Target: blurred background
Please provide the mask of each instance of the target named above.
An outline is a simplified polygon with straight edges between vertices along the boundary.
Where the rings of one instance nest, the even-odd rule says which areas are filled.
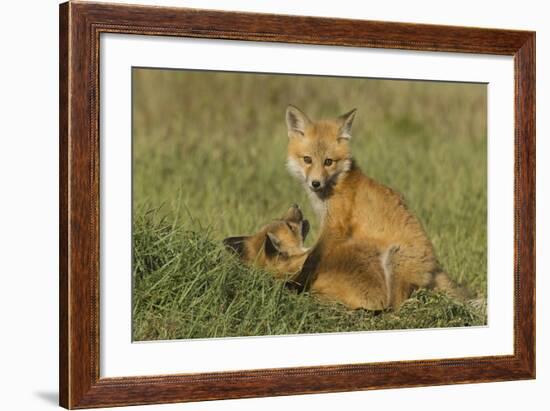
[[[209,229],[218,240],[230,235],[249,234],[268,221],[282,214],[291,203],[298,202],[314,227],[308,243],[314,242],[318,225],[304,190],[285,168],[287,138],[284,110],[289,103],[298,106],[313,119],[336,116],[356,107],[358,111],[353,128],[352,150],[359,165],[369,176],[401,192],[424,225],[443,265],[458,281],[466,284],[479,294],[486,295],[487,140],[486,135],[487,89],[484,84],[260,74],[133,68],[133,190],[134,218],[153,208],[195,230]]]

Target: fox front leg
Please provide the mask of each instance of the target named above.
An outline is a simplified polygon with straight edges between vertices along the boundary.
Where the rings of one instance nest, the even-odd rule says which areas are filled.
[[[285,286],[287,289],[296,291],[300,293],[304,291],[308,291],[316,277],[318,268],[320,263],[321,251],[320,247],[315,247],[305,261],[300,271],[285,282]]]

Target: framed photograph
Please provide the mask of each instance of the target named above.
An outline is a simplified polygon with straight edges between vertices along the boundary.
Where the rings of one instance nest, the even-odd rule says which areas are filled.
[[[70,2],[60,5],[60,405],[70,409],[527,379],[535,378],[535,32],[214,11],[193,9]]]

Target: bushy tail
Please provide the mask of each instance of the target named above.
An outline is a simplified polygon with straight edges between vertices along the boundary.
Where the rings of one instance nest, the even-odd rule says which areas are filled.
[[[477,297],[479,298],[469,299],[467,302],[468,305],[472,307],[478,311],[483,313],[483,315],[486,315],[487,311],[487,302],[486,298],[482,297]]]
[[[435,274],[434,279],[434,283],[433,288],[436,290],[443,291],[453,298],[459,299],[465,301],[473,299],[475,296],[467,288],[457,285],[450,277],[445,271],[440,271]]]
[[[470,290],[455,283],[448,274],[442,271],[440,271],[434,275],[434,289],[442,291],[449,295],[452,298],[458,299],[471,306],[479,311],[486,311],[486,299],[482,297],[476,297]]]

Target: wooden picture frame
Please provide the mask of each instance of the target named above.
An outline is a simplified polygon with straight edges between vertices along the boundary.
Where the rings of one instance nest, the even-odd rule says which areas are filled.
[[[191,9],[70,2],[60,5],[60,330],[60,405],[67,408],[82,408],[299,394],[527,379],[535,378],[535,32],[322,18],[211,11]],[[100,378],[99,365],[99,243],[100,224],[99,217],[99,51],[101,33],[118,33],[215,39],[246,40],[445,52],[477,53],[513,56],[515,77],[515,128],[514,355],[450,359],[253,370],[144,377]]]

